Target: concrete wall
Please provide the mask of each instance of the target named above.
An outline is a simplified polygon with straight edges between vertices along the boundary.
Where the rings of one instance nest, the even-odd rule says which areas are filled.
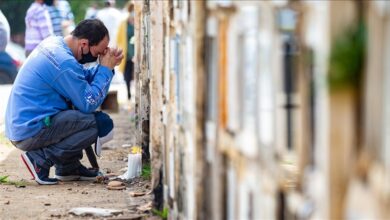
[[[335,91],[331,90],[328,83],[329,57],[336,38],[357,21],[358,12],[354,1],[200,1],[171,0],[167,1],[136,1],[136,75],[137,85],[136,104],[138,115],[139,143],[149,152],[153,170],[152,181],[156,208],[169,208],[169,219],[339,219],[372,216],[388,217],[381,207],[387,205],[389,188],[383,185],[376,186],[381,179],[388,181],[389,171],[387,138],[389,102],[385,97],[389,81],[386,60],[388,56],[388,33],[387,11],[379,12],[376,3],[367,3],[365,9],[369,35],[367,64],[362,77],[364,82],[364,87]],[[373,191],[368,212],[359,212],[361,204],[355,203]],[[361,185],[367,179],[371,181],[367,190]],[[384,94],[377,96],[379,101],[372,97],[379,93]],[[377,199],[379,192],[385,195]],[[373,57],[384,57],[378,60]]]

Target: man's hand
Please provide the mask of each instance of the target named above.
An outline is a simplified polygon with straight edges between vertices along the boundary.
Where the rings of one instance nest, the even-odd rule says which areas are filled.
[[[116,60],[116,64],[114,65],[119,65],[124,57],[123,54],[123,50],[118,48],[115,48],[114,53],[114,55]]]
[[[122,50],[117,48],[107,48],[107,50],[105,54],[100,56],[99,58],[100,64],[109,68],[112,69],[117,65],[120,63],[123,58]]]

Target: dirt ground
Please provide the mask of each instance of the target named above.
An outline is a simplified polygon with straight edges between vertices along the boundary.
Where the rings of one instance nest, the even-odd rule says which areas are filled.
[[[100,219],[104,217],[84,216],[78,216],[69,213],[70,209],[78,207],[90,207],[119,210],[123,213],[104,218],[108,219],[140,219],[157,218],[152,216],[150,209],[150,205],[152,200],[152,194],[134,197],[131,192],[150,192],[150,180],[144,177],[140,177],[131,181],[126,183],[126,189],[122,190],[110,190],[106,189],[107,183],[102,183],[83,181],[65,182],[58,185],[46,186],[39,185],[31,178],[30,174],[20,159],[20,155],[21,151],[12,146],[4,137],[4,134],[0,134],[0,176],[9,176],[7,180],[14,181],[18,181],[26,186],[20,187],[14,184],[0,184],[0,219]],[[128,108],[121,107],[119,113],[110,113],[115,123],[115,133],[114,140],[106,144],[102,152],[102,157],[98,159],[99,164],[104,173],[118,174],[119,175],[124,173],[127,166],[127,155],[130,149],[122,145],[133,145],[135,140],[134,131],[134,116]],[[88,167],[91,166],[85,156],[82,163]],[[54,167],[51,170],[51,176],[54,176]]]

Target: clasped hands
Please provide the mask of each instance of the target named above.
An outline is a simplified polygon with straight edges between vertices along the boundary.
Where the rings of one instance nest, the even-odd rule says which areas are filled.
[[[113,69],[117,64],[118,66],[123,58],[123,56],[122,49],[116,48],[107,48],[104,54],[100,55],[99,57],[99,61],[100,65],[105,66],[111,69]]]

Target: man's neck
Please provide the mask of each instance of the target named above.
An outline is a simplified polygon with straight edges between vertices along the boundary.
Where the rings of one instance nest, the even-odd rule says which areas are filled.
[[[71,35],[68,35],[64,37],[64,41],[66,44],[71,50],[75,58],[77,55],[77,38],[76,38]]]

